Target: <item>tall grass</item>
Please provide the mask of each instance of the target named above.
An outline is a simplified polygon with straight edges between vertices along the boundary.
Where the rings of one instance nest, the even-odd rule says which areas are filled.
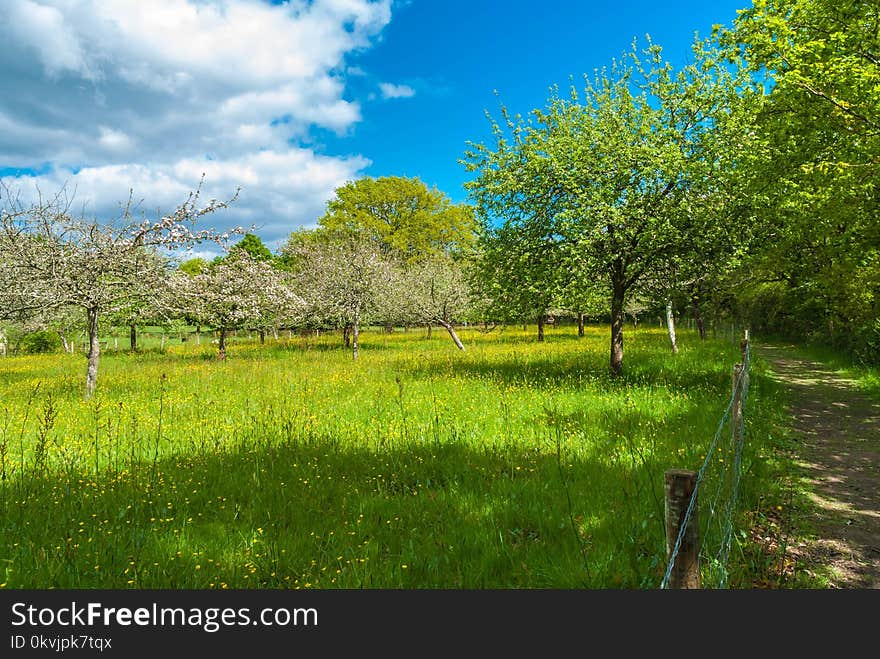
[[[498,332],[462,331],[468,352],[460,353],[438,332],[429,340],[423,331],[363,334],[361,358],[354,363],[337,335],[234,343],[225,363],[214,359],[215,346],[167,342],[165,352],[109,353],[102,358],[97,396],[82,399],[83,356],[58,354],[0,359],[0,586],[8,588],[495,588],[499,587],[618,588],[657,587],[665,565],[662,487],[664,468],[699,466],[727,400],[738,346],[681,332],[681,354],[671,356],[662,329],[628,331],[625,377],[613,381],[607,374],[607,329],[590,327],[582,340],[567,328],[549,329],[544,344],[516,328]],[[777,475],[787,467],[776,450],[783,406],[780,393],[758,362],[753,373],[748,414],[744,507],[747,512],[779,491]],[[757,555],[744,534],[737,536],[732,586],[750,586],[755,575]]]

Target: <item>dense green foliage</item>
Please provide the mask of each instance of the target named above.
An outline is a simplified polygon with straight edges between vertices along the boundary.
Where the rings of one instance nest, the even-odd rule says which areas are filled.
[[[241,252],[246,252],[252,259],[266,261],[271,260],[273,256],[271,252],[259,236],[253,233],[246,233],[241,240],[229,248],[229,254],[234,255]]]
[[[406,261],[417,260],[431,255],[469,251],[476,238],[476,225],[472,209],[465,204],[453,204],[448,196],[436,189],[430,189],[417,178],[394,177],[361,178],[339,187],[327,205],[327,210],[319,220],[320,229],[330,232],[354,233],[376,243],[382,250]]]
[[[746,284],[737,296],[742,312],[754,326],[795,338],[816,340],[845,348],[869,363],[880,364],[880,214],[876,190],[880,175],[880,14],[876,3],[847,0],[758,0],[736,20],[735,29],[721,36],[730,49],[744,54],[758,75],[766,76],[772,89],[756,126],[771,154],[759,175],[766,183],[754,202],[765,220],[763,247],[748,264]]]

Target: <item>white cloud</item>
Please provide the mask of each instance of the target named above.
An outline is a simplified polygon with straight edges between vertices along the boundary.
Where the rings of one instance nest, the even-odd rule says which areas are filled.
[[[227,213],[230,220],[260,221],[276,237],[296,225],[313,223],[334,187],[357,175],[369,162],[361,156],[326,157],[302,146],[316,126],[344,135],[362,117],[358,101],[344,98],[348,55],[369,47],[390,19],[391,0],[295,0],[279,5],[253,0],[2,0],[0,4],[0,84],[13,92],[0,96],[0,168],[50,169],[48,174],[11,181],[18,189],[30,184],[76,186],[76,199],[99,213],[113,211],[131,188],[152,207],[178,204],[205,172],[206,184],[219,199],[241,184],[243,189],[236,206]],[[398,95],[405,87],[390,86]]]
[[[384,99],[405,98],[413,97],[416,92],[412,87],[405,85],[398,85],[386,82],[379,84],[381,94]]]
[[[223,227],[256,225],[259,233],[269,243],[284,239],[296,225],[313,224],[323,211],[325,202],[337,187],[356,178],[370,162],[360,156],[344,158],[322,156],[304,148],[292,148],[282,151],[260,151],[232,159],[187,158],[165,163],[107,165],[83,168],[75,173],[68,169],[56,169],[44,175],[2,179],[2,183],[19,191],[25,200],[38,189],[47,192],[64,188],[77,210],[82,208],[87,214],[110,218],[116,217],[131,193],[140,210],[149,217],[168,212],[184,201],[205,176],[201,194],[203,199],[231,199],[238,190],[237,200],[228,208],[205,220],[211,226]]]
[[[104,126],[99,127],[100,132],[100,136],[98,140],[99,144],[112,151],[128,151],[133,145],[133,140],[123,132]]]
[[[90,81],[97,77],[95,70],[89,65],[78,35],[65,20],[63,13],[59,8],[29,0],[9,0],[4,17],[8,31],[23,45],[32,49],[40,60],[47,74],[53,77],[67,71],[75,73]]]

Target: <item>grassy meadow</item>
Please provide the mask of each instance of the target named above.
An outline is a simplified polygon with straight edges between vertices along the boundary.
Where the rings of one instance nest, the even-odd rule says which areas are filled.
[[[216,361],[214,345],[168,339],[163,350],[103,353],[96,397],[83,400],[85,356],[60,354],[0,358],[0,586],[7,588],[642,588],[658,586],[664,570],[663,470],[699,467],[730,395],[732,366],[740,357],[734,341],[700,341],[692,331],[680,331],[681,354],[672,357],[663,328],[627,329],[624,377],[614,382],[607,374],[608,328],[591,326],[582,340],[571,327],[548,328],[546,342],[536,342],[533,328],[498,331],[461,330],[468,351],[459,353],[443,331],[364,332],[360,359],[355,363],[337,335],[232,341],[226,362]],[[775,570],[773,553],[751,537],[755,519],[784,500],[783,399],[761,362],[754,360],[749,394],[742,499],[731,556],[731,586],[750,587]],[[714,532],[708,504],[701,506],[708,541]]]

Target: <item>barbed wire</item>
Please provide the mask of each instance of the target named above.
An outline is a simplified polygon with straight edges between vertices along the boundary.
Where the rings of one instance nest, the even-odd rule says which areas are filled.
[[[718,510],[719,500],[727,485],[728,495],[722,515],[717,517],[720,540],[717,552],[712,557],[706,552],[710,543],[703,541],[701,545],[700,556],[705,557],[710,575],[716,579],[719,587],[727,588],[729,575],[727,567],[734,534],[734,519],[742,474],[742,458],[744,442],[745,410],[749,384],[750,358],[750,346],[747,340],[744,345],[743,362],[732,387],[732,393],[712,439],[704,460],[697,473],[693,490],[684,515],[681,521],[660,588],[667,588],[687,529],[693,516],[700,488],[717,451],[722,451],[727,458],[719,457],[718,484],[707,513],[702,539],[707,539]],[[731,441],[727,451],[723,451],[719,443],[729,420],[730,422]],[[739,401],[738,409],[734,411],[734,404]]]

